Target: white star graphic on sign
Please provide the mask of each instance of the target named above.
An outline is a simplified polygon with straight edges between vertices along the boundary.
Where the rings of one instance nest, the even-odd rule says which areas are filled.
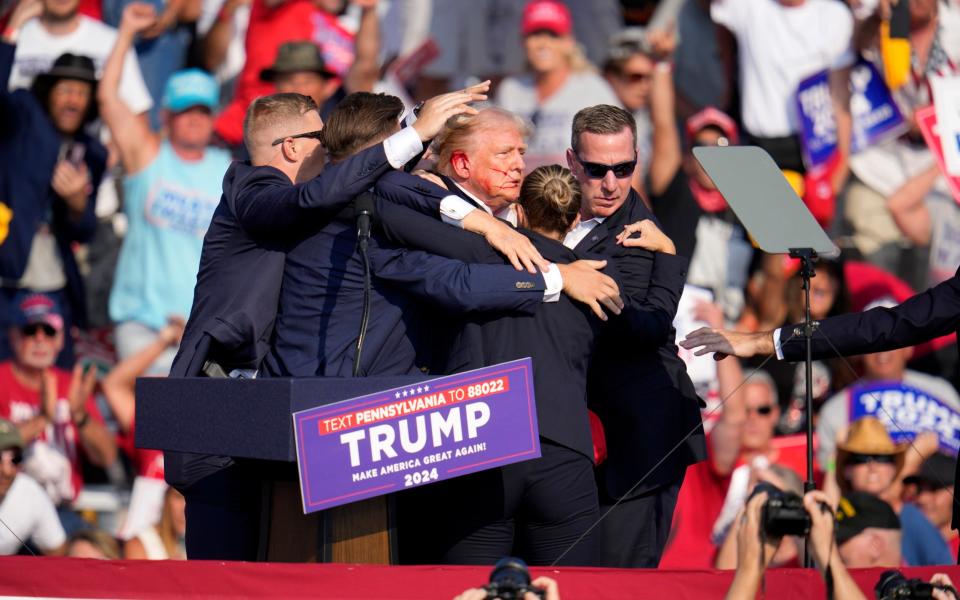
[[[395,394],[395,398],[398,399],[399,399],[401,395],[400,392],[398,392]]]
[[[424,385],[423,388],[424,391],[429,391],[429,385]]]
[[[423,392],[423,388],[422,386],[418,386],[417,391],[418,393],[422,393]]]
[[[402,394],[404,398],[408,396],[408,394],[407,390],[403,390]]]

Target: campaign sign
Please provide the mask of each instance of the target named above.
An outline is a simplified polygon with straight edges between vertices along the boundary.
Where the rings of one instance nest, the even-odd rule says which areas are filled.
[[[903,116],[883,78],[874,65],[861,58],[851,70],[850,79],[851,96],[850,103],[852,126],[851,152],[856,153],[885,139],[901,134],[908,127]]]
[[[811,169],[829,162],[837,150],[838,135],[830,91],[827,70],[804,79],[799,85],[796,98],[799,126],[799,135],[803,152],[804,163]]]
[[[919,128],[939,167],[946,179],[948,186],[955,201],[960,203],[960,176],[953,176],[948,173],[939,131],[937,114],[934,106],[929,106],[915,111],[914,116]]]
[[[880,382],[853,387],[849,393],[849,418],[851,422],[864,416],[874,416],[885,425],[895,443],[913,440],[919,432],[932,431],[938,434],[940,448],[954,455],[960,450],[960,413],[923,390],[898,382]]]
[[[906,126],[905,120],[894,100],[883,78],[872,64],[861,58],[852,68],[850,77],[851,146],[851,152],[856,153],[887,138],[900,134]],[[799,124],[799,132],[805,163],[810,169],[827,164],[837,150],[838,135],[829,84],[828,72],[824,71],[805,79],[799,84],[796,100]]]
[[[531,359],[525,358],[293,413],[298,463],[304,512],[308,513],[429,483],[539,457],[540,451]]]

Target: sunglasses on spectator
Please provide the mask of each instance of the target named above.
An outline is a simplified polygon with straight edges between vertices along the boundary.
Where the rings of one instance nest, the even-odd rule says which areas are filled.
[[[772,413],[773,409],[773,405],[766,405],[755,407],[747,407],[747,411],[748,415],[754,412],[761,416],[768,416]]]
[[[9,460],[15,467],[21,464],[23,460],[23,456],[22,452],[18,449],[10,449],[6,450],[0,451],[0,463],[5,462]]]
[[[309,138],[318,140],[318,141],[322,139],[322,130],[317,130],[315,131],[307,132],[294,135],[291,135],[278,138],[272,142],[271,146],[275,146],[282,143],[287,139]]]
[[[592,179],[601,179],[606,176],[608,171],[613,171],[616,178],[621,179],[631,177],[637,165],[637,160],[628,161],[611,165],[607,164],[589,162],[585,161],[577,155],[576,158],[583,168],[587,176]]]
[[[620,74],[620,78],[631,84],[646,82],[650,80],[652,76],[650,72],[623,72]]]
[[[854,453],[849,456],[847,463],[850,465],[858,465],[872,463],[895,465],[895,455],[875,454],[862,454]]]
[[[46,337],[54,337],[58,331],[54,327],[46,323],[33,323],[23,326],[21,329],[22,334],[26,337],[32,337],[42,330]]]

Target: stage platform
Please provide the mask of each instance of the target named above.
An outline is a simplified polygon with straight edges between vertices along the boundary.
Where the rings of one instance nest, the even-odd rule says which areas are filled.
[[[354,600],[396,600],[451,599],[468,587],[481,585],[486,582],[490,569],[486,567],[430,566],[393,567],[368,565],[144,561],[98,561],[90,559],[7,557],[0,559],[0,596],[101,599],[220,598],[311,598]],[[562,600],[580,600],[662,598],[673,600],[722,599],[732,578],[732,572],[706,571],[621,570],[580,568],[532,568],[532,575],[549,575],[559,581]],[[782,600],[826,598],[823,584],[816,571],[799,569],[769,570],[766,579],[766,598]],[[928,578],[937,572],[945,572],[956,582],[960,582],[960,567],[904,568],[905,576]],[[869,598],[873,598],[873,587],[883,569],[854,571],[855,578]]]

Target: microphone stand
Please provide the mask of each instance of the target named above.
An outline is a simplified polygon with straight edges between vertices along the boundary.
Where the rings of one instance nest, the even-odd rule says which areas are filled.
[[[369,223],[369,210],[363,209],[366,214],[362,213],[358,221],[365,217],[368,219],[366,228],[358,223],[358,248],[363,268],[363,287],[362,314],[359,332],[355,348],[355,356],[353,368],[353,377],[361,377],[361,358],[369,322],[372,284],[368,250],[370,236]]]
[[[801,262],[800,272],[805,298],[805,309],[803,329],[803,336],[805,340],[805,397],[806,441],[806,479],[804,483],[804,494],[815,489],[813,467],[813,430],[812,357],[812,338],[818,324],[811,320],[810,309],[810,279],[815,276],[814,263],[818,254],[811,248],[791,248],[788,255],[792,258],[799,258]],[[810,539],[808,533],[804,546],[804,567],[809,568],[813,566],[809,547]]]

